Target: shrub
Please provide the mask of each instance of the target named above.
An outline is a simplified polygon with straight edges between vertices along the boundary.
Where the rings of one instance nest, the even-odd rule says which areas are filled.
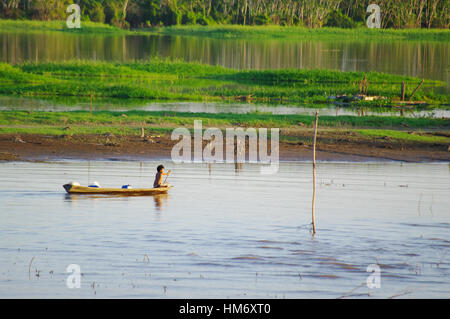
[[[260,15],[255,16],[254,20],[254,24],[259,25],[267,25],[271,23],[271,18],[264,14],[258,14]]]
[[[101,4],[99,3],[88,3],[83,6],[82,13],[84,16],[88,16],[90,21],[104,23],[105,21],[105,15],[104,10]]]
[[[356,23],[348,16],[343,14],[340,10],[334,10],[328,15],[325,23],[324,26],[331,27],[350,28],[354,28],[356,27]]]
[[[197,24],[205,26],[209,25],[214,24],[212,20],[209,18],[205,16],[202,15],[198,17],[196,21]]]
[[[183,14],[182,18],[181,23],[185,25],[195,25],[197,20],[196,14],[194,12],[190,11],[189,11],[184,14]]]
[[[161,18],[165,26],[174,25],[178,25],[181,23],[182,15],[180,11],[176,6],[177,5],[168,5],[163,8]]]

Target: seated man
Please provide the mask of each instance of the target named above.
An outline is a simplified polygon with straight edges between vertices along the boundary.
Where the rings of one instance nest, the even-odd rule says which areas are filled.
[[[155,188],[162,187],[166,187],[169,185],[166,183],[162,184],[163,176],[164,175],[168,176],[169,175],[171,171],[170,170],[166,173],[164,173],[164,167],[163,165],[159,165],[157,168],[157,174],[156,174],[153,186]]]

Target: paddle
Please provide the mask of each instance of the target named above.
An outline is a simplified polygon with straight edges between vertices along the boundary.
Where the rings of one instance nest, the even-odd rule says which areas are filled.
[[[165,180],[164,179],[163,184],[165,184],[168,178],[170,173],[171,173],[171,171],[170,169],[167,173]]]

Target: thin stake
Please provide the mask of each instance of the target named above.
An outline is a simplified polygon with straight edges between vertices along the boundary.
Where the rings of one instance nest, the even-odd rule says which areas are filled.
[[[29,279],[31,279],[31,266],[33,261],[35,257],[33,256],[31,260],[30,259],[29,268]]]
[[[315,220],[315,199],[316,179],[316,141],[317,133],[318,119],[319,113],[320,112],[316,111],[315,116],[314,139],[313,137],[313,188],[312,209],[312,217],[313,235],[317,234],[316,233]]]
[[[421,87],[424,82],[424,79],[422,79],[422,80],[419,84],[413,91],[409,98],[408,97],[409,102],[420,87]]]
[[[368,84],[367,79],[367,75],[365,74],[363,82],[363,94],[366,95],[367,95]]]
[[[93,94],[91,91],[90,98],[90,115],[92,115],[93,107]]]
[[[406,86],[404,82],[402,82],[401,85],[401,101],[404,101],[405,97],[405,94]]]

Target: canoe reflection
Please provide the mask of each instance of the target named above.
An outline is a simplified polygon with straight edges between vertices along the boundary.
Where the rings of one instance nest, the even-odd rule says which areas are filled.
[[[119,195],[121,194],[113,195],[109,195],[87,194],[79,195],[81,194],[65,194],[65,200],[72,203],[83,200],[88,200],[111,199],[117,199],[119,198],[124,200],[128,200],[132,198],[138,197],[142,198],[143,197],[153,197],[155,209],[161,211],[166,204],[170,194],[164,193],[163,194],[149,195],[145,196],[141,196]]]
[[[156,195],[153,195],[153,196],[155,207],[156,210],[161,211],[166,204],[167,204],[167,199],[168,201],[169,195],[167,194],[160,194]]]

